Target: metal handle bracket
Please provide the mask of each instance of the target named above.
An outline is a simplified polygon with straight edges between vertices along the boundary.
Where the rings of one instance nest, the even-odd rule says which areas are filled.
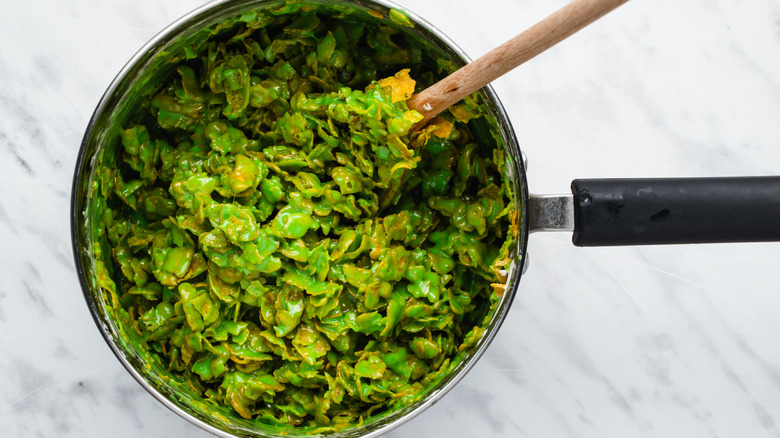
[[[574,231],[574,199],[572,194],[566,194],[564,195],[531,195],[529,201],[529,218],[530,232],[545,231]]]

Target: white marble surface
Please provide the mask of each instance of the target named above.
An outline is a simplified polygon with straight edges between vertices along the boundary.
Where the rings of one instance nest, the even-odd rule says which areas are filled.
[[[567,234],[533,234],[529,242],[531,263],[508,319],[484,357],[464,380],[436,406],[392,433],[391,437],[441,436],[456,437],[780,437],[780,243],[587,249],[573,247]],[[88,119],[104,90],[127,59],[163,26],[201,4],[201,0],[29,0],[21,2],[3,1],[0,7],[0,231],[0,376],[0,437],[204,437],[208,435],[165,409],[130,378],[102,340],[88,312],[74,272],[68,222],[70,187],[76,154]],[[767,0],[633,0],[590,28],[495,83],[511,117],[529,160],[529,185],[534,193],[565,192],[574,177],[780,175],[780,2]],[[404,0],[399,2],[428,19],[476,57],[564,4],[565,0]]]

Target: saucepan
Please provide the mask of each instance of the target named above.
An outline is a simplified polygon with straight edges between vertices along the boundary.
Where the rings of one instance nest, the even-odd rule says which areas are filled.
[[[112,298],[102,290],[108,274],[100,262],[110,263],[110,249],[106,248],[106,237],[95,230],[96,212],[94,199],[98,184],[96,171],[104,163],[118,158],[120,131],[130,123],[156,83],[173,74],[171,60],[208,35],[216,24],[230,17],[244,16],[256,10],[279,10],[283,8],[318,8],[358,17],[374,26],[387,26],[425,43],[425,55],[440,62],[444,74],[469,62],[466,54],[424,19],[385,0],[219,0],[210,3],[181,18],[151,40],[124,67],[102,97],[90,121],[79,152],[72,189],[71,230],[77,271],[87,304],[104,339],[128,372],[157,400],[183,418],[216,435],[225,437],[326,435],[342,437],[377,436],[395,428],[434,404],[465,376],[488,347],[502,323],[518,290],[525,263],[528,237],[532,231],[573,230],[573,244],[580,246],[764,241],[780,241],[780,177],[666,179],[574,180],[571,194],[537,196],[529,194],[522,153],[512,126],[495,92],[488,86],[477,93],[486,114],[479,121],[483,134],[505,153],[505,174],[515,206],[509,213],[516,230],[509,253],[511,263],[506,266],[495,307],[488,311],[481,337],[457,355],[448,371],[423,395],[393,410],[365,418],[348,428],[328,432],[263,426],[203,401],[176,383],[167,370],[150,361],[150,351],[141,351],[118,323],[109,302]]]

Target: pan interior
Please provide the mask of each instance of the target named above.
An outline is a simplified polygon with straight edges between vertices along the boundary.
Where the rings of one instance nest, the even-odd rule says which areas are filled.
[[[205,429],[222,436],[309,436],[319,434],[318,430],[281,428],[241,418],[230,409],[204,402],[183,379],[171,373],[153,352],[141,347],[139,334],[132,329],[126,312],[118,311],[105,287],[106,280],[119,275],[113,267],[109,242],[100,226],[105,211],[106,193],[101,193],[97,170],[106,165],[114,165],[121,160],[120,131],[138,119],[139,108],[160,88],[155,84],[164,83],[176,74],[172,61],[193,45],[209,35],[217,24],[254,10],[278,10],[289,3],[281,1],[225,1],[211,4],[181,19],[151,41],[123,70],[105,94],[91,120],[80,150],[74,180],[72,206],[72,229],[76,262],[85,297],[95,320],[106,341],[126,368],[143,387],[174,412]],[[458,354],[449,367],[421,398],[409,405],[364,419],[363,425],[334,432],[333,436],[368,436],[383,433],[430,406],[460,380],[484,351],[506,315],[517,288],[526,244],[527,228],[525,211],[527,195],[524,171],[518,144],[510,123],[494,92],[488,87],[479,92],[486,116],[469,122],[479,137],[506,151],[506,171],[513,190],[515,210],[511,213],[518,228],[513,250],[514,261],[507,269],[505,290],[487,316],[484,333],[474,347]],[[427,58],[435,64],[440,78],[464,64],[468,59],[452,42],[419,17],[407,12],[411,25],[390,20],[400,9],[386,2],[308,0],[297,4],[303,9],[312,9],[352,20],[360,20],[370,24],[390,26],[418,41],[423,41]]]

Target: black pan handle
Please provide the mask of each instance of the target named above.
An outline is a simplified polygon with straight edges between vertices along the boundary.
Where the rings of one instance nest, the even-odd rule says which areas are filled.
[[[572,181],[572,190],[574,197],[574,244],[578,246],[607,246],[664,244],[780,241],[780,176],[761,177],[689,178],[629,179],[580,179]]]

